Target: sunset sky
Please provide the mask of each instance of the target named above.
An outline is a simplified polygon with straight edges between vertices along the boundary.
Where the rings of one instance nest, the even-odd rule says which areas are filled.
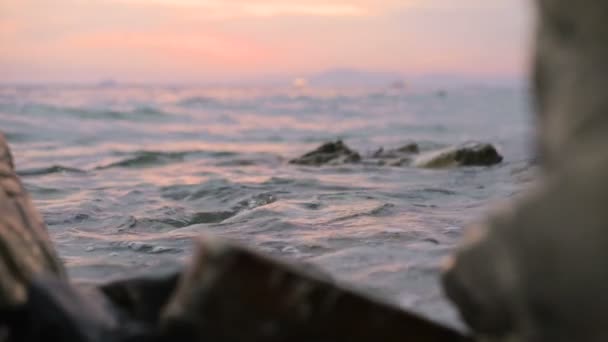
[[[392,71],[416,75],[432,73],[471,75],[490,78],[521,77],[526,71],[532,16],[531,8],[526,0],[0,0],[0,82],[90,82],[110,78],[122,81],[145,82],[197,82],[259,78],[271,75],[304,75],[334,68],[352,68],[380,71]]]

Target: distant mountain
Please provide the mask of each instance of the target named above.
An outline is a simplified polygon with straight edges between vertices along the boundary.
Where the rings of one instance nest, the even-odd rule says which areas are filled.
[[[398,88],[417,87],[458,87],[466,85],[515,86],[525,84],[526,78],[517,76],[507,77],[477,75],[454,73],[437,73],[415,74],[406,74],[398,72],[386,71],[373,71],[356,69],[338,68],[306,76],[307,84],[314,86],[373,86]]]
[[[399,82],[403,82],[404,77],[402,74],[395,72],[384,72],[349,69],[343,68],[345,69],[334,69],[315,74],[308,77],[308,84],[315,86],[385,86]]]

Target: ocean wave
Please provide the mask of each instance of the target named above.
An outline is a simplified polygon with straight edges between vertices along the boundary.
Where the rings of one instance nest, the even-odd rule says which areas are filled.
[[[178,229],[200,224],[219,224],[243,212],[250,211],[267,205],[277,201],[277,197],[272,193],[261,193],[236,200],[232,205],[228,203],[222,208],[201,211],[199,210],[182,210],[180,205],[175,211],[173,207],[169,210],[162,210],[153,214],[147,213],[141,216],[130,215],[126,218],[122,219],[119,225],[117,225],[118,231],[128,231],[132,232],[139,231],[164,231]]]
[[[196,96],[187,98],[181,100],[176,103],[179,106],[191,108],[206,107],[215,107],[221,105],[221,102],[216,99],[210,97],[200,96]]]
[[[54,165],[49,167],[20,170],[17,171],[17,174],[22,177],[33,176],[39,176],[52,174],[59,173],[64,173],[83,174],[87,171],[76,168],[67,167],[59,165]]]
[[[18,103],[2,103],[0,106],[1,111],[18,113],[24,115],[46,115],[50,116],[59,115],[65,115],[80,119],[121,120],[127,120],[136,121],[144,119],[159,118],[166,117],[168,114],[161,110],[148,106],[138,107],[128,110],[121,110],[101,108],[82,108],[70,106],[57,106],[48,104],[38,103],[16,104]]]
[[[95,170],[103,170],[113,168],[139,168],[163,165],[170,163],[183,161],[189,157],[201,156],[218,158],[235,156],[238,153],[226,151],[206,151],[200,150],[167,152],[157,151],[144,151],[146,150],[126,153],[127,157],[105,165],[95,167]],[[119,155],[125,155],[125,153],[116,153]]]

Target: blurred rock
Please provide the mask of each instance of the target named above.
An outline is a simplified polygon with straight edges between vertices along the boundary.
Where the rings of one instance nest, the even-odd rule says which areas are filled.
[[[608,153],[608,44],[608,2],[587,0],[573,2],[564,0],[538,0],[539,18],[534,84],[540,132],[538,142],[544,180],[526,198],[513,207],[495,214],[469,230],[467,241],[449,264],[444,280],[445,292],[458,306],[464,318],[478,335],[489,341],[588,341],[593,342],[608,341],[608,327],[605,322],[608,315],[608,214]]]
[[[13,160],[5,138],[0,133],[0,310],[23,304],[27,299],[26,287],[33,277],[42,273],[52,273],[62,278],[66,276],[61,262],[54,250],[44,223],[15,173]]]
[[[184,273],[174,294],[163,316],[163,335],[175,339],[194,341],[308,341],[313,342],[320,341],[415,341],[419,342],[444,341],[469,341],[460,334],[392,306],[331,283],[315,275],[252,252],[244,248],[213,239],[201,238],[193,262]]]

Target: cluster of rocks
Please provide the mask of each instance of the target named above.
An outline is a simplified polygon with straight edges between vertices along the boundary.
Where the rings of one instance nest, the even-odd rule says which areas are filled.
[[[503,158],[493,145],[485,143],[468,143],[435,150],[421,152],[420,146],[415,143],[409,143],[398,148],[386,150],[382,148],[368,155],[364,156],[349,147],[340,140],[332,142],[327,142],[316,149],[290,161],[291,164],[314,166],[347,164],[356,163],[395,166],[404,166],[408,165],[423,168],[445,168],[461,166],[491,166],[502,162]]]

